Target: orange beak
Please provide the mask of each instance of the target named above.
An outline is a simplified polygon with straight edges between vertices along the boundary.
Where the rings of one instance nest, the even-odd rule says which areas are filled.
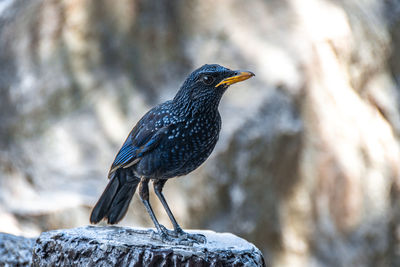
[[[248,71],[238,71],[236,72],[237,74],[235,75],[224,79],[214,87],[217,87],[221,85],[226,85],[228,86],[233,84],[239,82],[246,80],[256,75],[252,72]]]

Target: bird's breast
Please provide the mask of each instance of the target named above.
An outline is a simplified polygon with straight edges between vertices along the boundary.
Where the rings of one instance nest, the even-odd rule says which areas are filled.
[[[206,160],[211,153],[217,143],[221,126],[220,116],[204,116],[202,117],[190,118],[170,126],[159,146],[154,151],[143,158],[139,164],[138,168],[145,172],[145,176],[150,176],[154,178],[169,178],[186,174],[194,170]]]

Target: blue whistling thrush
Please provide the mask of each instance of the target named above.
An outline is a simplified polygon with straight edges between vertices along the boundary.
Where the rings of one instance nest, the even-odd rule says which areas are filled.
[[[176,221],[162,193],[163,187],[168,179],[187,174],[194,170],[206,160],[216,145],[221,127],[221,119],[218,109],[219,103],[223,94],[230,85],[247,79],[255,75],[250,71],[234,71],[216,64],[204,65],[190,74],[173,99],[165,102],[153,108],[144,115],[132,130],[117,154],[108,174],[109,182],[103,193],[92,211],[90,218],[90,223],[97,223],[105,218],[109,224],[116,224],[125,216],[130,202],[139,184],[139,195],[157,230],[157,234],[153,235],[165,243],[176,244],[189,244],[206,242],[205,236],[198,234],[190,234],[183,231]],[[169,230],[158,222],[149,202],[149,194],[148,183],[152,180],[155,192],[166,211],[175,230]]]

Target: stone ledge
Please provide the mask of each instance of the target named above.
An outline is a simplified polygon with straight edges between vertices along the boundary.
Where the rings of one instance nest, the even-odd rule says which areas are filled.
[[[173,246],[165,244],[151,238],[151,230],[127,228],[123,227],[103,227],[87,226],[78,228],[52,231],[42,233],[36,241],[33,252],[32,266],[266,266],[261,252],[252,244],[230,233],[217,233],[210,231],[188,231],[192,233],[200,233],[206,236],[207,244],[196,244],[192,246],[177,245]]]
[[[30,266],[32,257],[32,249],[35,242],[35,238],[28,238],[20,236],[16,236],[9,234],[4,233],[0,233],[0,266]]]

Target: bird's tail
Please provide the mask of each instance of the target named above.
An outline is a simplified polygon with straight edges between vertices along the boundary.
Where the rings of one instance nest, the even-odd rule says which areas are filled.
[[[90,222],[94,224],[100,222],[104,218],[106,218],[109,224],[114,224],[119,222],[125,215],[132,198],[141,179],[137,177],[129,170],[123,169],[119,169],[111,174],[110,180],[107,186],[92,211],[90,218]]]

